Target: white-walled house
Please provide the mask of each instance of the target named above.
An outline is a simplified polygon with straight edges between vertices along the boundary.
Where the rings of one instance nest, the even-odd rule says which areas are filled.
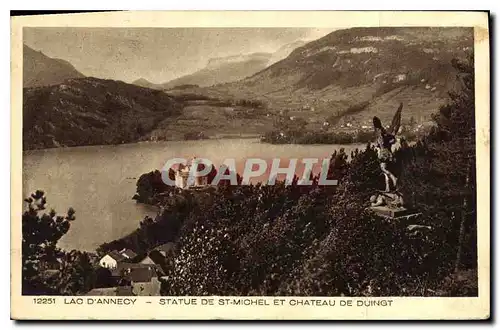
[[[132,250],[128,249],[123,249],[119,251],[112,251],[107,254],[100,259],[99,264],[101,267],[111,269],[117,268],[119,262],[125,261],[126,260],[130,260],[136,257],[137,256]]]
[[[99,262],[99,265],[104,268],[113,269],[117,267],[118,262],[126,258],[120,255],[115,251],[112,251],[101,258]]]

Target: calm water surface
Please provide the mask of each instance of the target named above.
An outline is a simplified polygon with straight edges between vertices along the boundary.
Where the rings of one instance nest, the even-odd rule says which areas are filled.
[[[152,143],[141,143],[113,146],[96,146],[26,151],[23,155],[23,195],[27,196],[38,188],[46,192],[48,208],[53,208],[60,214],[64,214],[70,206],[76,210],[76,219],[70,230],[61,240],[59,245],[65,249],[93,250],[101,244],[121,237],[136,229],[146,214],[152,216],[157,213],[154,207],[138,204],[132,199],[136,189],[137,178],[142,174],[155,169],[161,169],[169,158],[179,157],[188,159],[194,156],[208,158],[218,166],[227,158],[245,159],[251,157],[259,157],[269,159],[274,157],[287,158],[328,158],[334,150],[343,147],[348,153],[360,145],[341,146],[337,145],[281,145],[261,144],[257,139],[225,139],[221,140],[186,141],[171,141]]]

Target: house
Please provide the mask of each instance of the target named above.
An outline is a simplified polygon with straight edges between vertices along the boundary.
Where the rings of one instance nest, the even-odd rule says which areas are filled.
[[[170,252],[163,250],[159,250],[153,249],[153,250],[149,252],[146,256],[143,256],[139,262],[140,264],[161,265],[165,263],[167,256],[167,255],[171,254]]]
[[[153,265],[157,263],[151,258],[149,254],[148,254],[139,261],[140,264]]]
[[[173,255],[175,249],[175,245],[173,242],[169,242],[155,247],[154,250],[158,251],[165,258],[170,255]]]
[[[132,286],[118,286],[120,287],[99,288],[98,288],[93,289],[84,295],[88,296],[132,296],[133,294]]]
[[[126,257],[126,259],[132,260],[137,257],[137,254],[133,251],[130,249],[124,249],[118,252],[120,253],[120,254]]]
[[[111,270],[111,276],[117,278],[127,277],[127,274],[131,274],[133,270],[140,269],[145,269],[156,274],[161,276],[165,274],[159,264],[154,264],[132,263],[123,262],[119,262],[117,267]]]
[[[128,275],[131,282],[133,294],[139,296],[160,296],[161,283],[158,278],[158,274],[151,268],[136,268],[131,271],[132,272]]]
[[[123,260],[127,258],[116,251],[112,251],[110,252],[100,259],[99,264],[101,267],[111,269],[115,269],[117,266],[118,262],[122,261]]]
[[[175,245],[172,241],[155,247],[147,254],[142,256],[142,258],[138,260],[138,263],[144,265],[152,265],[157,267],[159,275],[161,273],[166,274],[171,264],[175,249]]]
[[[123,249],[119,251],[114,250],[108,253],[100,259],[99,264],[102,267],[106,268],[113,269],[117,267],[118,263],[126,260],[128,261],[132,260],[137,257],[137,254],[133,251],[129,249]]]
[[[151,265],[157,268],[157,273],[161,276],[168,273],[172,265],[173,259],[169,253],[161,252],[157,250],[152,250],[138,262],[143,265]]]
[[[160,291],[161,283],[158,278],[165,275],[162,269],[158,265],[126,263],[119,263],[118,267],[112,270],[112,276],[130,281],[130,285],[133,295],[144,296],[155,296],[160,295]]]

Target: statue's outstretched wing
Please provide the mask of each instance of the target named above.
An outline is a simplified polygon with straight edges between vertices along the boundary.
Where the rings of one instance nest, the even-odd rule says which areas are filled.
[[[400,103],[399,107],[394,116],[392,121],[391,125],[388,130],[388,133],[393,135],[396,136],[400,128],[401,122],[401,115],[403,107],[403,103]]]
[[[374,128],[375,130],[379,129],[380,130],[384,130],[383,126],[379,118],[375,116],[374,118],[373,116],[373,122]]]

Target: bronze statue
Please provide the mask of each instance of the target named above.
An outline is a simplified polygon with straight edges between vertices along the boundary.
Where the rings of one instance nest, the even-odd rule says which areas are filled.
[[[392,181],[395,190],[397,187],[397,178],[391,171],[391,167],[394,163],[394,158],[392,152],[392,145],[396,143],[396,135],[399,130],[401,122],[401,115],[403,104],[401,103],[393,118],[391,125],[387,130],[384,128],[379,118],[375,116],[373,119],[374,128],[376,133],[376,142],[378,150],[378,158],[380,163],[380,167],[385,177],[386,188],[385,191],[390,193],[390,182]]]
[[[400,208],[405,206],[403,197],[401,194],[397,193],[386,193],[380,192],[370,197],[370,205],[373,207],[382,206],[386,206],[392,208]]]

